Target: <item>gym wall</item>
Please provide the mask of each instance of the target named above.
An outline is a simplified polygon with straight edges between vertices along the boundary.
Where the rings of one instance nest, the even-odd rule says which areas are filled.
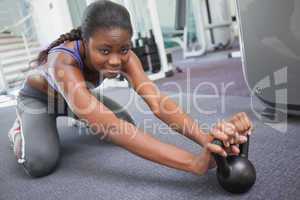
[[[46,46],[54,40],[58,38],[61,34],[69,31],[73,28],[72,21],[67,2],[67,0],[32,0],[33,7],[34,11],[33,16],[37,32],[38,39],[42,46]]]

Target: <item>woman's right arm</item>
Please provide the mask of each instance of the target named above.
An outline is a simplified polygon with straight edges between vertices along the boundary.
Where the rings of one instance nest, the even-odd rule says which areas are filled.
[[[87,88],[85,82],[84,78],[81,72],[78,68],[71,65],[57,62],[53,68],[52,76],[57,81],[57,85],[74,113],[81,119],[87,122],[97,133],[102,134],[114,143],[139,156],[145,159],[173,168],[193,173],[199,175],[205,173],[210,159],[206,159],[198,160],[202,156],[196,155],[172,145],[161,142],[150,135],[144,132],[133,125],[116,117],[116,115],[103,104],[94,97]],[[214,151],[222,155],[225,151],[219,148]],[[209,155],[204,148],[204,152],[200,155],[206,155],[202,158],[208,158]]]

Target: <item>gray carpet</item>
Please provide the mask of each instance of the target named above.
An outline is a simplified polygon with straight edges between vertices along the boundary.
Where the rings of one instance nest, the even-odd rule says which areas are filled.
[[[234,113],[241,111],[247,112],[255,123],[256,130],[251,139],[250,152],[250,159],[257,169],[257,181],[253,188],[247,193],[242,195],[232,195],[222,190],[217,182],[214,169],[205,175],[200,177],[187,173],[165,167],[140,158],[110,143],[97,140],[91,135],[84,134],[84,130],[80,130],[64,126],[65,118],[58,119],[58,123],[60,134],[62,153],[61,163],[53,174],[43,178],[35,179],[29,178],[17,164],[12,153],[8,147],[7,132],[15,117],[14,110],[10,108],[0,109],[1,118],[0,123],[1,128],[0,141],[0,199],[18,199],[22,200],[37,199],[126,199],[130,200],[137,199],[153,199],[202,200],[216,199],[220,200],[227,199],[299,199],[300,177],[300,155],[299,136],[300,124],[299,118],[289,118],[287,133],[281,133],[273,128],[259,121],[250,108],[250,97],[232,96],[225,97],[224,106],[221,99],[203,97],[199,98],[190,106],[186,104],[193,101],[191,95],[185,93],[179,94],[169,93],[178,103],[181,96],[183,100],[181,104],[190,115],[201,122],[211,124],[219,119],[228,117]],[[136,98],[137,104],[130,103],[129,110],[140,128],[145,128],[146,131],[162,141],[173,144],[195,153],[200,152],[200,147],[182,136],[171,131],[160,131],[144,123],[145,119],[151,120],[150,124],[162,124],[159,120],[155,119],[152,114],[143,114],[137,110],[137,105],[141,108],[147,108],[140,98]],[[128,102],[130,92],[124,88],[106,92],[105,93],[124,105]],[[207,115],[201,114],[195,110],[196,106],[204,110],[214,110],[217,112]],[[263,109],[255,99],[255,110],[259,112]]]
[[[175,73],[175,75],[169,78],[162,79],[157,81],[156,82],[161,90],[171,91],[176,93],[181,92],[189,93],[196,92],[200,94],[215,94],[219,95],[242,96],[250,96],[249,91],[246,84],[244,80],[242,69],[242,64],[241,59],[237,58],[228,59],[224,58],[224,53],[227,55],[225,52],[220,53],[216,55],[209,55],[203,58],[194,58],[183,60],[178,61],[173,64],[179,67],[184,71],[181,73]],[[178,89],[178,84],[180,86]]]

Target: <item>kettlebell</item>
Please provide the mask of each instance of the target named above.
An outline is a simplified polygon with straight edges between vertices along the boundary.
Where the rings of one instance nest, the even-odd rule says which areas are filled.
[[[249,142],[249,136],[247,136],[247,142],[239,145],[240,153],[238,156],[234,155],[230,155],[225,158],[217,154],[213,154],[217,165],[217,173],[216,171],[218,181],[222,188],[229,192],[234,193],[244,193],[248,191],[254,184],[256,180],[256,172],[254,167],[252,163],[248,160]],[[213,140],[213,144],[219,145],[223,147],[223,143],[219,140]]]

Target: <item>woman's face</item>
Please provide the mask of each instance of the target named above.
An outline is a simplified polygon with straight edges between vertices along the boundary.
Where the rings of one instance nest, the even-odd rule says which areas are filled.
[[[87,61],[92,69],[97,71],[101,73],[105,78],[115,78],[121,71],[123,66],[128,62],[129,58],[129,52],[131,48],[131,35],[127,30],[119,28],[113,28],[109,29],[100,29],[93,34],[86,43],[85,48],[86,46],[86,55]]]

